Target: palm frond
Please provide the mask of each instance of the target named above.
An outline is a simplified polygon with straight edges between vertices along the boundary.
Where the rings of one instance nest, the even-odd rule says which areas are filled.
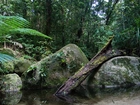
[[[10,29],[11,29],[13,28],[9,25],[0,20],[0,36],[3,35],[7,34],[8,32],[9,34]]]
[[[0,16],[0,21],[4,22],[5,23],[13,28],[28,28],[29,26],[29,22],[23,18],[22,17],[14,16]]]
[[[6,54],[1,54],[0,52],[0,61],[1,63],[10,61],[15,60],[15,58],[11,56]]]
[[[50,39],[52,39],[52,38],[40,32],[29,28],[29,26],[30,26],[28,21],[21,17],[15,16],[0,16],[0,36],[2,35],[6,36],[5,35],[13,33],[12,34],[30,35],[37,36],[38,36]]]
[[[10,31],[10,30],[18,28],[22,28],[29,27],[29,22],[23,18],[16,16],[0,16],[0,35],[5,35],[9,33]]]
[[[11,30],[11,33],[14,34],[18,34],[27,35],[40,36],[45,38],[52,39],[51,37],[47,36],[44,34],[38,31],[32,29],[26,28],[19,28]]]

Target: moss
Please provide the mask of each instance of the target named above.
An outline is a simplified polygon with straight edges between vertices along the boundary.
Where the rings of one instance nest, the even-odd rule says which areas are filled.
[[[1,90],[4,91],[19,91],[22,87],[22,83],[20,77],[16,74],[6,74],[8,75],[4,75],[1,80],[3,81],[0,81],[2,83],[1,86]]]
[[[119,58],[116,60],[112,60],[113,64],[116,65],[123,66],[128,70],[134,70],[135,68],[131,63],[131,59],[125,58]]]
[[[3,63],[1,68],[3,69],[3,72],[8,73],[9,72],[13,72],[14,70],[14,65],[12,61],[10,62],[5,62]]]
[[[57,86],[63,83],[69,77],[75,73],[75,71],[79,70],[82,66],[88,62],[88,60],[84,54],[82,52],[77,46],[73,44],[69,44],[58,51],[56,53],[52,54],[45,58],[30,67],[36,67],[36,69],[35,70],[30,68],[26,71],[24,78],[23,76],[25,82],[24,83],[26,84],[35,85],[35,83],[40,83],[42,87],[46,87]],[[36,81],[32,79],[35,78],[36,80]],[[30,74],[35,74],[33,75],[28,75]]]
[[[105,56],[99,56],[99,58],[93,61],[95,62],[91,63],[94,65],[98,65],[102,63],[104,62],[102,61],[104,61],[108,58]]]
[[[15,61],[14,60],[14,64],[15,68],[14,66],[14,71],[17,73],[21,73],[21,74],[28,69],[31,64],[31,62],[30,61],[23,58],[21,58],[19,59]]]

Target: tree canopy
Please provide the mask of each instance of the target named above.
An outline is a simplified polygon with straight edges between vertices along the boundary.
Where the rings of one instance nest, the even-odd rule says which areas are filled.
[[[59,49],[65,45],[69,43],[74,43],[81,47],[81,48],[85,53],[89,59],[93,57],[100,49],[106,42],[110,36],[114,36],[113,44],[114,48],[121,49],[129,55],[135,55],[140,56],[139,47],[140,49],[140,7],[139,9],[140,1],[138,0],[0,0],[0,14],[3,16],[18,16],[22,17],[28,21],[31,25],[30,26],[32,29],[37,30],[43,34],[52,37],[53,40],[50,42],[51,50],[55,51]],[[19,30],[17,29],[14,31],[16,32]],[[24,32],[20,30],[21,34]],[[35,38],[31,40],[36,40]],[[29,31],[32,33],[32,30]],[[2,22],[0,21],[2,25]],[[9,23],[12,24],[14,23]]]

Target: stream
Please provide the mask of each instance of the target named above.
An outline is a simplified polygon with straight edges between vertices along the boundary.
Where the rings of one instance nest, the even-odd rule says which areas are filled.
[[[57,89],[36,90],[29,90],[17,92],[14,92],[0,93],[0,105],[140,105],[140,86],[132,86],[134,87],[124,88],[102,88],[84,87],[80,87],[71,94],[71,95],[64,98],[62,98],[66,100],[63,100],[55,96],[54,95],[54,94]]]

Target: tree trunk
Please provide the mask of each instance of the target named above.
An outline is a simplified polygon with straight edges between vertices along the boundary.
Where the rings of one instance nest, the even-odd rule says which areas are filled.
[[[50,35],[51,29],[52,21],[51,17],[52,19],[52,0],[46,0],[46,8],[47,14],[46,15],[47,19],[46,20],[46,33],[44,34],[49,35]]]
[[[24,0],[22,1],[23,5],[22,3],[23,8],[22,6],[23,18],[25,18],[26,20],[27,16],[27,8],[26,1]]]
[[[115,0],[115,2],[111,8],[109,12],[110,13],[107,13],[106,21],[106,25],[109,25],[109,21],[113,12],[113,11],[115,8],[115,7],[119,1],[120,0]]]
[[[94,57],[83,67],[77,72],[66,81],[56,92],[55,95],[59,97],[68,95],[69,93],[84,81],[89,75],[90,73],[91,75],[91,72],[95,74],[97,72],[96,68],[97,68],[106,61],[116,56],[120,55],[120,53],[121,52],[112,50],[111,41],[112,43],[112,37],[103,49]]]

